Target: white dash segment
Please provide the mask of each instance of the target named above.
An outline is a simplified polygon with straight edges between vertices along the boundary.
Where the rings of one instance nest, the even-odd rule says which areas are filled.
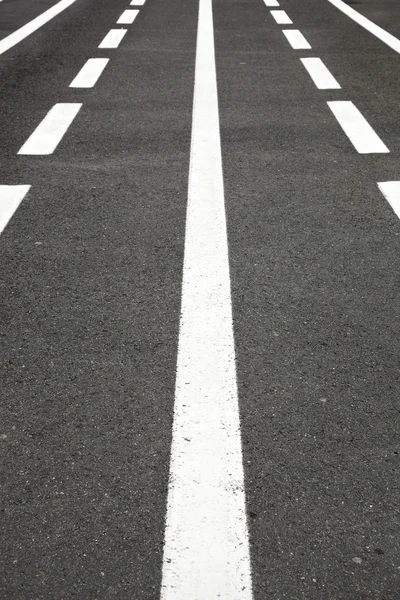
[[[388,149],[361,113],[351,101],[331,101],[327,103],[342,128],[358,152],[362,154],[375,153],[389,153]]]
[[[311,57],[309,58],[302,58],[300,59],[310,76],[313,81],[318,89],[341,89],[340,85],[330,72],[321,59],[316,57]]]
[[[132,24],[137,16],[139,12],[139,10],[135,10],[127,9],[122,13],[117,22],[117,24]]]
[[[133,6],[142,6],[144,5],[146,0],[131,0],[130,5]]]
[[[111,29],[99,45],[98,48],[103,49],[114,49],[118,47],[125,35],[127,31],[126,29]]]
[[[30,185],[0,185],[0,234],[4,230],[13,215],[31,187]]]
[[[108,58],[93,58],[88,60],[74,79],[71,83],[69,87],[76,88],[93,88],[100,76],[104,70],[109,60]]]
[[[276,0],[264,0],[265,5],[268,7],[275,7],[279,6],[279,2]]]
[[[212,8],[212,0],[200,0],[199,5],[188,201],[186,227],[179,340],[175,395],[174,418],[164,552],[161,599],[166,600],[223,600],[251,600],[252,594],[248,536],[245,503],[244,479],[235,363],[229,266],[218,107]]]
[[[282,25],[288,24],[292,24],[293,22],[284,10],[271,10],[270,13],[275,20],[277,24],[284,24]]]
[[[386,199],[389,203],[397,216],[400,218],[400,181],[391,181],[387,182],[382,182],[378,183],[379,188],[383,194]]]
[[[289,43],[293,49],[311,49],[311,46],[303,35],[299,30],[293,29],[287,30],[282,30]]]
[[[45,155],[52,154],[60,142],[66,132],[78,113],[82,105],[81,103],[59,103],[54,106],[47,114],[19,151],[18,154],[23,155]]]

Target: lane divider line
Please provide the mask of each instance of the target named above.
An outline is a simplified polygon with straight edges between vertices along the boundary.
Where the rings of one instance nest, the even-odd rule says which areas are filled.
[[[2,54],[23,40],[36,31],[70,6],[77,1],[75,0],[62,0],[34,19],[0,41],[0,54]]]
[[[398,53],[400,53],[400,40],[379,26],[374,23],[341,0],[327,0],[333,5],[365,29],[371,33],[381,41]]]
[[[400,181],[389,181],[387,182],[382,182],[378,183],[378,186],[384,196],[391,206],[396,215],[400,218]]]
[[[127,32],[127,29],[111,29],[107,34],[98,47],[100,49],[114,49],[118,47]]]
[[[295,29],[289,30],[282,30],[283,33],[294,50],[295,49],[311,49],[311,46],[303,35],[300,31]]]
[[[361,113],[351,101],[331,101],[327,103],[340,125],[356,149],[360,154],[379,153],[388,153],[389,150],[376,133]]]
[[[265,5],[268,7],[275,7],[279,6],[279,2],[276,0],[264,0]]]
[[[2,233],[18,207],[28,192],[31,186],[29,185],[0,185],[0,233]]]
[[[94,87],[94,86],[104,70],[109,60],[108,58],[92,58],[87,60],[87,61],[80,71],[71,83],[69,87],[74,88],[90,88]]]
[[[293,22],[284,10],[271,10],[270,13],[275,20],[277,24],[281,24],[284,25],[289,24],[293,24]]]
[[[340,85],[330,72],[321,59],[316,57],[311,57],[309,58],[302,58],[300,59],[310,76],[313,81],[318,89],[341,89]]]
[[[137,16],[139,12],[139,10],[135,10],[127,9],[121,15],[117,21],[117,24],[132,24]]]
[[[142,6],[144,5],[146,0],[131,0],[130,5],[133,6]]]
[[[188,199],[184,255],[181,316],[180,321],[173,429],[162,578],[161,600],[209,599],[252,600],[252,592],[241,441],[233,330],[228,248],[219,120],[212,8],[212,0],[200,0],[198,21]]]
[[[47,155],[52,154],[60,142],[66,132],[78,113],[82,105],[81,103],[59,103],[54,106],[47,114],[19,151],[18,155]]]

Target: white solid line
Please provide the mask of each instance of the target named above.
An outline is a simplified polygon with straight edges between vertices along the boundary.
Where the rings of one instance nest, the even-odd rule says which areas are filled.
[[[293,49],[311,49],[310,45],[300,31],[295,29],[289,30],[282,30],[288,41]]]
[[[127,31],[126,29],[111,29],[107,34],[98,47],[100,49],[112,49],[117,48],[125,35]]]
[[[146,0],[131,0],[130,5],[133,6],[142,6],[144,5]]]
[[[276,0],[264,0],[265,5],[268,7],[274,7],[279,6],[279,2]]]
[[[176,381],[174,417],[161,596],[161,600],[251,600],[252,596],[249,551],[235,363],[228,251],[219,122],[212,7],[212,0],[200,0],[199,7],[188,200],[186,227],[179,340]]]
[[[0,41],[0,54],[2,54],[23,40],[37,30],[74,3],[77,0],[62,0],[34,19]]]
[[[52,108],[41,122],[22,147],[18,153],[22,155],[47,155],[53,153],[79,111],[82,105],[79,103],[59,103]]]
[[[271,10],[270,13],[275,20],[277,24],[290,24],[294,23],[292,21],[284,10]]]
[[[354,104],[350,101],[332,101],[327,103],[343,130],[349,138],[358,152],[363,154],[372,153],[389,153],[388,149],[375,132]]]
[[[71,83],[69,87],[76,88],[92,88],[96,83],[106,66],[109,61],[109,58],[93,58],[87,60],[87,61],[80,71]]]
[[[302,58],[300,59],[318,89],[341,89],[340,84],[336,80],[322,61],[321,59],[312,57],[313,58]]]
[[[29,185],[0,185],[0,233],[4,230],[6,226],[29,190],[31,186]]]
[[[139,10],[135,10],[127,9],[122,13],[117,22],[117,24],[132,24],[134,21],[136,17],[139,12]]]
[[[354,21],[356,22],[383,42],[398,53],[400,53],[400,40],[356,11],[356,10],[346,4],[341,0],[327,0]]]
[[[397,216],[400,218],[400,181],[391,181],[385,182],[378,183],[379,188],[391,206]]]

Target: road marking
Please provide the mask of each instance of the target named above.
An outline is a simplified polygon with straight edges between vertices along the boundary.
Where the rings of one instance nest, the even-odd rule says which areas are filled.
[[[294,23],[292,21],[284,10],[271,10],[270,13],[275,20],[278,24],[290,24]]]
[[[321,59],[312,57],[313,58],[302,58],[300,59],[318,89],[341,89],[340,84],[336,80],[322,61]]]
[[[341,0],[327,0],[354,21],[356,22],[383,42],[398,53],[400,53],[400,40],[356,11],[356,10],[346,4]]]
[[[136,10],[126,9],[119,18],[117,22],[117,24],[132,24],[134,21],[136,17],[140,10]]]
[[[279,6],[279,2],[276,0],[264,0],[265,5],[268,7],[274,7]]]
[[[29,185],[0,185],[0,234],[4,230],[10,220],[27,193],[31,186]]]
[[[106,66],[109,61],[109,58],[93,58],[88,60],[74,79],[71,83],[69,87],[76,88],[92,88],[96,83]]]
[[[112,49],[117,48],[124,37],[127,31],[126,29],[111,29],[107,34],[103,40],[98,47],[100,49]]]
[[[82,105],[79,103],[59,103],[52,108],[41,122],[22,147],[18,153],[21,155],[47,155],[53,153],[79,111]]]
[[[350,101],[332,101],[327,103],[343,130],[349,138],[358,152],[363,154],[372,153],[388,153],[389,151],[385,144],[381,140],[354,104]]]
[[[73,4],[77,0],[62,0],[34,19],[0,41],[0,54],[2,54],[26,38]]]
[[[177,368],[173,433],[163,567],[161,600],[208,600],[220,598],[226,600],[252,600],[250,566],[235,363],[228,251],[219,123],[212,8],[212,0],[200,0],[199,5],[188,201],[182,291],[182,300]]]
[[[146,0],[131,0],[130,5],[133,6],[142,6],[144,5]]]
[[[391,206],[397,216],[400,218],[400,181],[391,181],[387,182],[382,182],[378,183],[379,188]]]
[[[288,41],[293,49],[311,49],[311,47],[304,36],[299,30],[291,29],[293,30],[282,30]]]

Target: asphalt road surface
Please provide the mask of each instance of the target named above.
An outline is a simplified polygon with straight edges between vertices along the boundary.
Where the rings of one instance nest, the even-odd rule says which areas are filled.
[[[0,143],[1,359],[0,451],[0,600],[398,600],[400,596],[400,479],[399,475],[400,381],[400,3],[394,0],[137,0],[5,0],[0,3]]]

